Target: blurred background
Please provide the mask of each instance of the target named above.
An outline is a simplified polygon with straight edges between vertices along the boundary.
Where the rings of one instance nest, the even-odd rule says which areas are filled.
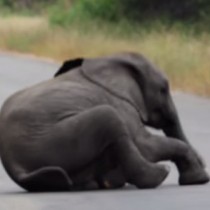
[[[34,54],[38,56],[51,58],[57,61],[62,61],[66,59],[84,56],[89,57],[100,56],[122,51],[133,51],[141,53],[145,55],[157,65],[166,72],[174,89],[198,94],[204,96],[210,97],[210,1],[206,0],[185,0],[181,1],[175,0],[0,0],[0,50]]]

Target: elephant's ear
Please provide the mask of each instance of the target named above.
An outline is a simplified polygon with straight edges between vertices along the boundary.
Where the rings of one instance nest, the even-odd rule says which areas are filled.
[[[128,72],[129,72],[133,79],[136,83],[137,84],[140,91],[139,90],[138,98],[135,94],[135,93],[136,92],[130,93],[134,95],[133,98],[135,98],[136,102],[139,106],[139,110],[141,117],[142,121],[145,123],[149,121],[148,105],[151,101],[147,101],[147,97],[148,93],[146,82],[147,84],[147,80],[150,80],[151,75],[151,71],[153,74],[153,67],[149,60],[147,60],[142,54],[127,52],[125,53],[118,54],[118,56],[119,62],[123,68],[126,68]]]
[[[151,77],[154,72],[154,67],[150,62],[149,60],[145,58],[142,54],[134,53],[123,53],[119,55],[119,59],[121,60],[123,64],[128,70],[138,85],[139,88],[141,93],[138,99],[139,103],[141,117],[143,122],[148,122],[149,115],[148,110],[148,104],[151,102],[147,100],[148,90],[148,86],[147,84]]]
[[[77,67],[81,66],[84,60],[83,58],[75,58],[77,59],[69,60],[65,61],[58,71],[55,73],[54,77],[56,77],[67,72],[72,70],[76,68]]]
[[[92,81],[97,81],[97,83],[104,87],[111,92],[115,94],[115,96],[119,96],[119,98],[124,99],[132,105],[136,109],[138,109],[139,114],[143,122],[148,122],[148,114],[144,98],[144,93],[143,87],[141,83],[136,76],[140,75],[136,56],[131,53],[122,53],[111,56],[97,59],[86,59],[83,65],[83,68],[89,77],[91,77]],[[124,90],[124,84],[127,84],[129,79],[134,82],[129,84],[134,85],[134,91],[128,92]],[[120,80],[122,82],[116,82]],[[126,74],[128,76],[123,76]]]

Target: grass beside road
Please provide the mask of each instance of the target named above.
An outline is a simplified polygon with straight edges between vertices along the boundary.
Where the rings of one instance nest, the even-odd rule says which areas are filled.
[[[98,26],[94,24],[90,25],[84,29],[80,27],[73,26],[67,29],[50,26],[46,17],[28,17],[10,16],[8,17],[0,18],[0,50],[13,51],[24,53],[31,53],[43,57],[48,57],[60,61],[71,58],[83,56],[91,57],[103,55],[121,51],[133,51],[143,53],[166,72],[172,84],[173,88],[205,96],[210,96],[210,35],[203,33],[197,36],[183,33],[176,29],[167,29],[161,25],[155,30],[136,30],[130,33],[123,33],[122,26],[118,28],[111,26],[102,25]],[[132,30],[131,25],[129,30]]]

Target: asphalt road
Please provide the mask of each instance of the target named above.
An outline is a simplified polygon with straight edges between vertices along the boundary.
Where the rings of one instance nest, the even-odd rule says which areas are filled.
[[[141,210],[185,210],[189,209],[194,210],[210,210],[210,184],[205,185],[181,187],[177,185],[177,173],[175,167],[169,163],[171,167],[171,173],[163,185],[156,189],[148,190],[138,190],[133,187],[128,187],[124,189],[109,191],[86,192],[54,193],[28,193],[20,188],[9,178],[0,164],[0,210],[63,210],[69,209],[86,210]],[[57,69],[59,65],[51,62],[46,62],[34,59],[0,53],[0,105],[11,94],[18,90],[52,77],[53,74]],[[192,143],[202,155],[206,161],[207,165],[207,169],[210,168],[210,100],[181,93],[173,93],[174,97],[181,119],[185,131],[187,135]]]

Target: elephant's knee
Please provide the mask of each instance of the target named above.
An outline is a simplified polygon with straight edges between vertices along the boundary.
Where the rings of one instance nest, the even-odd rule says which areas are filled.
[[[119,115],[115,109],[109,106],[108,106],[104,105],[106,106],[102,106],[98,108],[97,107],[99,116],[98,122],[97,124],[101,126],[101,128],[104,132],[105,136],[108,135],[113,138],[115,139],[122,135],[126,133],[126,128],[125,128]]]
[[[95,110],[98,114],[101,119],[102,116],[103,121],[105,121],[111,123],[113,125],[114,123],[119,124],[120,118],[119,120],[119,115],[115,109],[108,105],[104,105],[102,106],[96,107]]]

